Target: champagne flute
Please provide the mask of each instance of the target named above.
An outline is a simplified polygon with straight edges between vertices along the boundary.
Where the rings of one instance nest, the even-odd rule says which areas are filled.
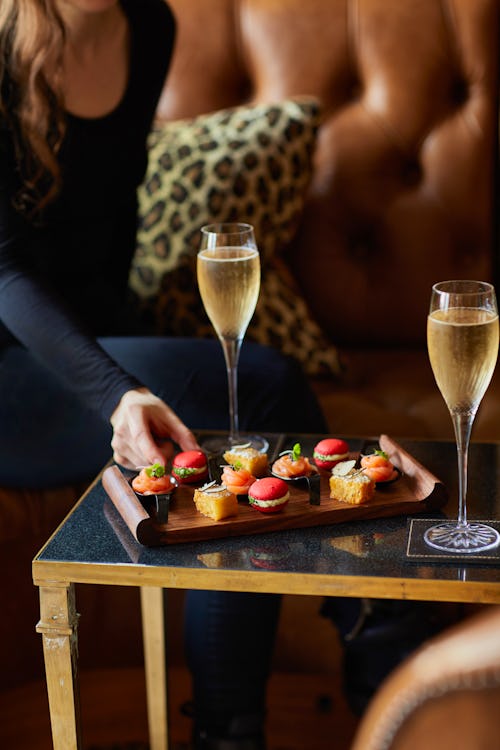
[[[427,544],[439,550],[467,553],[472,553],[495,548],[500,542],[500,534],[489,525],[476,521],[468,521],[466,507],[468,450],[472,425],[480,403],[489,384],[496,364],[499,344],[499,328],[498,311],[494,287],[486,282],[466,280],[456,280],[437,283],[433,286],[427,325],[427,339],[430,362],[438,386],[450,412],[454,428],[458,458],[459,498],[458,519],[442,522],[428,529],[423,536]]]
[[[237,382],[238,361],[242,342],[247,328],[256,306],[260,288],[260,259],[252,225],[244,223],[218,223],[201,227],[201,245],[197,258],[197,275],[200,294],[206,311],[222,346],[226,365],[228,382],[230,431],[227,437],[215,437],[206,440],[203,445],[209,452],[218,453],[242,443],[247,444],[265,453],[269,443],[261,435],[239,437],[239,424]]]

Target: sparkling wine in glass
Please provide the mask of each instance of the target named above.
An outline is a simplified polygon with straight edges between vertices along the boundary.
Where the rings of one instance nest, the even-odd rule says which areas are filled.
[[[256,306],[260,288],[260,259],[252,225],[242,223],[220,223],[203,226],[201,230],[201,246],[197,256],[197,275],[200,294],[206,311],[222,346],[227,370],[229,399],[229,415],[230,431],[227,437],[215,437],[206,440],[203,445],[208,451],[216,453],[243,443],[265,452],[269,444],[262,436],[239,436],[239,426],[237,382],[238,361],[242,342]]]
[[[451,414],[457,446],[459,486],[459,498],[458,519],[442,522],[428,529],[424,536],[426,543],[436,549],[464,553],[470,553],[492,549],[500,543],[500,535],[493,527],[478,521],[468,521],[466,507],[468,450],[472,425],[479,406],[491,379],[496,363],[499,344],[499,324],[497,303],[494,287],[487,282],[467,280],[442,281],[433,286],[427,325],[427,339],[430,362],[437,384]]]

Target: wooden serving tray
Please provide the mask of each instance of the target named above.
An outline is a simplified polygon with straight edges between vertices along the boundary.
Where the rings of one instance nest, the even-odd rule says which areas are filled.
[[[322,472],[320,476],[320,504],[311,504],[307,482],[289,482],[290,500],[283,510],[277,513],[263,514],[244,501],[239,502],[239,511],[237,516],[216,522],[198,513],[193,502],[194,487],[186,485],[179,486],[171,496],[167,523],[158,523],[154,509],[147,509],[136,496],[127,479],[116,465],[110,466],[104,470],[102,478],[103,487],[137,541],[145,546],[156,546],[226,537],[263,533],[279,530],[334,524],[346,521],[417,513],[442,507],[448,498],[445,486],[397,443],[385,434],[379,437],[380,448],[386,452],[393,463],[401,472],[401,476],[390,484],[377,486],[374,497],[367,504],[353,505],[333,500],[329,496],[329,472]],[[359,453],[351,453],[350,458],[357,458]]]

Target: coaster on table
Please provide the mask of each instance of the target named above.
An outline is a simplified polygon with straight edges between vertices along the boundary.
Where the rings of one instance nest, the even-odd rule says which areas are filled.
[[[408,522],[407,558],[412,561],[424,563],[433,562],[459,561],[463,563],[475,562],[475,563],[500,565],[500,545],[492,549],[481,552],[470,552],[440,551],[429,546],[424,539],[424,535],[428,528],[443,522],[444,518],[410,518]],[[481,520],[480,522],[488,525],[500,532],[500,520]]]

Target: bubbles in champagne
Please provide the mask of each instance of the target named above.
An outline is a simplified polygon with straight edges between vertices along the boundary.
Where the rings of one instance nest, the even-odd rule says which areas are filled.
[[[238,339],[243,337],[255,309],[260,289],[260,261],[258,251],[252,248],[238,247],[218,247],[216,251],[203,250],[198,254],[197,265],[198,285],[205,309],[218,335],[223,338]]]
[[[429,357],[437,384],[449,408],[452,413],[475,413],[482,399],[491,379],[497,359],[499,340],[499,325],[496,313],[476,308],[447,308],[433,311],[428,318],[427,334]]]

